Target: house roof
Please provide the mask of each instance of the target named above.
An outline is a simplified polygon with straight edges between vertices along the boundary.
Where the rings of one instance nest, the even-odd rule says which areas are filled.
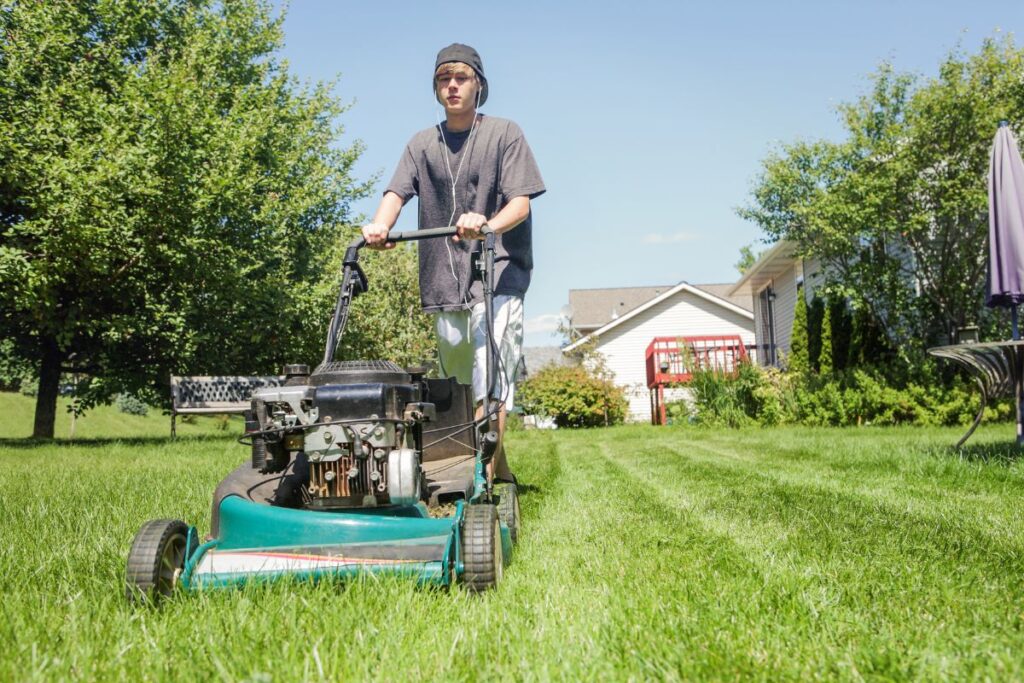
[[[575,329],[595,329],[639,306],[671,288],[669,285],[656,287],[602,288],[569,290],[569,298],[572,324]]]
[[[683,282],[664,291],[645,302],[618,316],[563,349],[563,353],[573,350],[593,337],[598,336],[637,316],[644,311],[681,292],[688,292],[752,320],[753,314],[750,308],[745,308],[717,295],[707,291],[703,288]],[[574,291],[595,291],[593,290],[570,290],[570,302]],[[574,321],[574,327],[578,327]]]
[[[616,288],[578,289],[569,291],[569,304],[571,311],[572,326],[579,331],[588,332],[599,328],[672,289],[676,285]],[[730,295],[731,284],[701,284],[692,286],[716,297],[724,299],[737,306],[748,311],[752,311],[752,297],[746,293]]]
[[[742,293],[752,299],[755,294],[791,268],[798,259],[797,246],[793,241],[781,240],[765,252],[729,290],[729,295],[736,295]]]
[[[536,347],[523,347],[522,352],[523,363],[526,375],[534,373],[549,365],[566,365],[570,364],[569,359],[562,355],[560,347],[554,346],[538,346]]]

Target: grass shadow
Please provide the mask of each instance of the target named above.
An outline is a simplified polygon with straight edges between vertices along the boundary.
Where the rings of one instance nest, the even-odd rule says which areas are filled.
[[[949,446],[942,449],[940,453],[973,462],[988,462],[1000,464],[1013,464],[1021,460],[1024,455],[1024,447],[1020,446],[1014,441],[1001,442],[965,445],[959,448]]]

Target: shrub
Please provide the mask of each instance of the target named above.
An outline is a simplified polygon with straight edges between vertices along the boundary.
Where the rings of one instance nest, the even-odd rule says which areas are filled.
[[[698,370],[694,372],[689,386],[693,393],[693,420],[699,424],[735,427],[752,424],[775,425],[789,421],[788,376],[775,369],[768,371],[762,369],[750,362],[742,362],[732,375],[713,370]]]
[[[906,424],[929,425],[968,424],[975,415],[977,396],[960,384],[945,386],[935,378],[921,383],[907,380],[900,387],[881,369],[860,369],[817,376],[804,373],[784,373],[772,368],[765,369],[745,362],[734,376],[704,370],[695,373],[689,386],[694,396],[692,409],[683,402],[671,403],[668,410],[671,415],[688,414],[691,420],[700,424],[732,427],[792,423],[815,426],[890,425]],[[1003,402],[992,405],[989,415],[1005,418],[1011,412]]]
[[[613,383],[610,379],[582,366],[549,366],[542,369],[522,383],[517,389],[517,395],[526,413],[543,415],[553,418],[558,427],[586,427],[603,426],[620,423],[625,419],[628,406],[624,390]]]
[[[148,412],[148,405],[137,397],[127,393],[119,393],[116,398],[115,403],[119,411],[126,414],[145,416]]]
[[[38,392],[38,379],[33,377],[24,379],[20,382],[19,391],[22,395],[33,397],[37,396]]]

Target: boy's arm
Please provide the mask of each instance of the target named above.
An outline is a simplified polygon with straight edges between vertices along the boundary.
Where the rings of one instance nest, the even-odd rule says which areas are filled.
[[[398,194],[388,191],[384,195],[374,217],[373,221],[362,228],[362,234],[368,247],[375,249],[392,249],[396,243],[385,241],[390,230],[398,219],[403,206],[403,201]]]

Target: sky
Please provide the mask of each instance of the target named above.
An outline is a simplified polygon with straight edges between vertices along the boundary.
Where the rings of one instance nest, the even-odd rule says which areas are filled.
[[[763,240],[757,226],[738,217],[735,208],[748,204],[763,159],[781,144],[803,139],[842,139],[843,132],[835,108],[868,92],[871,74],[885,61],[900,71],[931,77],[950,50],[975,51],[984,39],[1011,33],[1020,41],[1024,2],[925,0],[669,2],[488,2],[466,3],[293,1],[287,5],[274,0],[274,8],[285,12],[283,56],[300,81],[334,81],[334,93],[351,107],[341,117],[344,147],[358,140],[366,147],[354,169],[359,179],[379,178],[373,197],[353,204],[354,213],[370,218],[411,134],[435,124],[444,113],[433,98],[430,82],[437,50],[455,41],[470,44],[480,52],[491,93],[481,112],[513,120],[522,127],[544,177],[547,193],[532,201],[535,269],[525,301],[527,346],[557,345],[562,339],[554,329],[567,309],[569,289],[736,282],[740,247]],[[416,207],[409,203],[395,229],[415,230]]]

